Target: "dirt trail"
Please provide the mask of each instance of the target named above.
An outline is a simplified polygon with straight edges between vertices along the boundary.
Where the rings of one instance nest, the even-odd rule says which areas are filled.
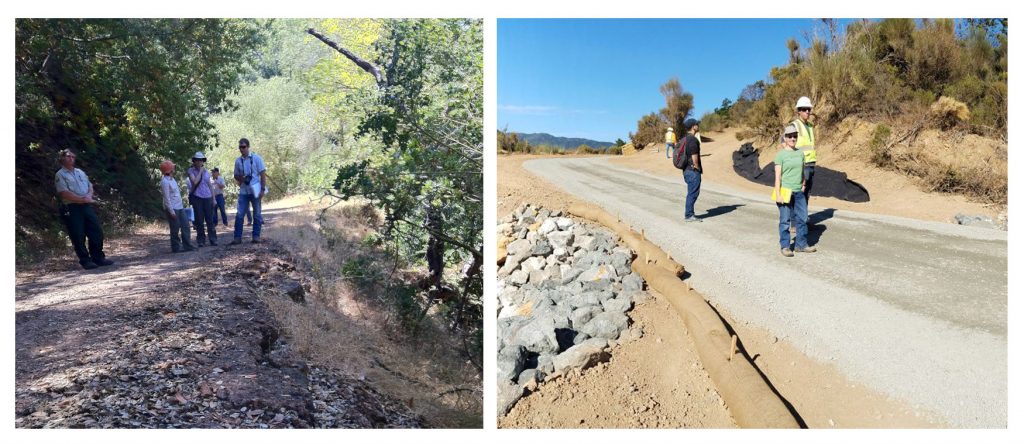
[[[894,397],[875,386],[848,377],[849,371],[841,366],[839,361],[808,352],[802,345],[801,337],[781,335],[768,329],[763,321],[740,318],[727,306],[712,299],[719,311],[739,334],[747,351],[787,401],[795,407],[808,427],[935,427],[955,422],[938,415],[923,405]],[[547,159],[563,163],[567,158],[559,156],[499,156],[498,200],[500,217],[522,202],[538,200],[547,207],[563,208],[577,198],[564,190],[570,189],[576,192],[585,189],[585,196],[604,196],[607,186],[625,188],[635,186],[634,181],[617,179],[609,186],[607,178],[591,177],[580,182],[572,173],[583,168],[579,162],[604,162],[608,160],[567,160],[575,165],[554,174],[535,175],[522,169],[523,163],[535,159]],[[687,265],[695,276],[703,274],[702,279],[691,278],[690,283],[699,291],[709,290],[713,295],[722,288],[704,284],[710,280],[733,284],[735,280],[726,276],[735,265],[721,265],[722,272]],[[537,402],[529,415],[510,415],[517,427],[551,423],[550,417],[564,414]],[[656,217],[634,209],[622,209],[624,219],[636,220]],[[646,197],[631,198],[634,203],[649,201],[660,193],[640,187],[638,192]],[[554,185],[544,177],[557,177],[561,184],[567,179],[576,184],[563,188]],[[603,390],[612,397],[615,380],[603,379],[610,387]],[[636,378],[653,380],[657,376],[641,371]],[[661,360],[653,360],[640,368],[657,367]],[[647,227],[648,233],[677,231]],[[772,236],[768,233],[765,247],[770,250]],[[719,219],[724,218],[727,212],[718,207]],[[673,252],[673,257],[689,258],[684,254]],[[669,194],[681,197],[681,190]],[[753,200],[759,196],[744,192]],[[589,391],[601,390],[597,384]],[[616,164],[628,160],[611,160]],[[998,389],[994,401],[999,403]],[[1005,405],[1005,389],[1001,400]],[[780,316],[774,309],[772,317]],[[530,403],[529,397],[520,402]],[[550,399],[563,399],[562,395]],[[635,346],[627,343],[624,348]],[[615,168],[608,164],[605,169]]]
[[[286,251],[274,242],[226,246],[232,237],[228,228],[218,227],[221,246],[203,248],[196,252],[171,253],[164,226],[153,224],[121,239],[108,239],[105,249],[116,265],[89,271],[80,270],[75,261],[65,257],[16,274],[16,427],[161,428],[201,427],[208,428],[405,427],[423,427],[426,422],[402,402],[383,394],[370,381],[322,366],[311,366],[298,356],[267,303],[300,304],[285,294],[300,300],[308,287]],[[265,238],[273,239],[276,210],[265,210]]]

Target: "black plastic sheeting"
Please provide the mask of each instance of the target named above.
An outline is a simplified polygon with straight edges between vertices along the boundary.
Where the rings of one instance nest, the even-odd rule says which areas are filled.
[[[869,201],[869,193],[863,186],[849,179],[845,173],[828,169],[820,166],[816,166],[811,192],[811,196],[834,197],[846,201],[862,203]],[[750,143],[746,143],[732,154],[734,172],[745,178],[763,185],[774,186],[774,162],[770,163],[763,168],[759,168],[759,151]]]

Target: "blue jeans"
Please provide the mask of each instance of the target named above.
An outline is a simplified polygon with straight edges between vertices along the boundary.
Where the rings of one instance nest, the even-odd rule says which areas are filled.
[[[797,191],[793,191],[790,202],[786,204],[777,204],[779,211],[779,236],[781,249],[789,248],[791,239],[789,229],[791,219],[796,227],[796,241],[795,248],[800,249],[808,247],[807,238],[807,208],[804,193]]]
[[[215,197],[215,202],[216,208],[220,215],[223,221],[223,225],[227,225],[227,217],[225,209],[226,207],[225,200],[223,194],[216,194]],[[217,219],[216,213],[215,214],[214,221],[216,226]]]
[[[671,143],[666,142],[666,159],[671,158],[672,153],[674,150],[674,145]]]
[[[254,222],[253,221],[252,236],[253,239],[259,239],[263,222],[261,211],[261,198],[257,198],[254,194],[238,194],[238,199],[235,219],[234,238],[239,241],[242,237],[243,225],[243,220],[248,209],[251,203]]]
[[[803,191],[805,204],[808,209],[809,209],[809,201],[810,193],[812,188],[815,169],[815,164],[805,165],[803,169],[803,177],[805,181],[804,192]],[[807,211],[805,212],[804,220],[805,224],[808,220],[808,216],[809,210]]]
[[[691,169],[686,169],[683,173],[684,180],[687,186],[687,191],[684,217],[689,218],[694,217],[694,206],[700,191],[701,177],[701,173]]]

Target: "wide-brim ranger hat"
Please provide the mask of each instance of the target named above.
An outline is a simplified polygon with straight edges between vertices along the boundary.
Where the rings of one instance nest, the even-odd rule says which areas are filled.
[[[790,123],[790,124],[785,127],[783,132],[783,136],[787,135],[788,134],[797,134],[799,133],[798,129],[795,124]]]
[[[207,160],[205,156],[202,151],[197,151],[192,158],[193,161],[198,160],[206,161]]]

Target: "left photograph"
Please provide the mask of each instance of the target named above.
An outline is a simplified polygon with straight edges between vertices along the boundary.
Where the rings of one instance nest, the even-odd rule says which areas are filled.
[[[16,19],[15,24],[16,135],[15,196],[15,426],[19,428],[482,428],[483,96],[483,21],[479,19]]]

